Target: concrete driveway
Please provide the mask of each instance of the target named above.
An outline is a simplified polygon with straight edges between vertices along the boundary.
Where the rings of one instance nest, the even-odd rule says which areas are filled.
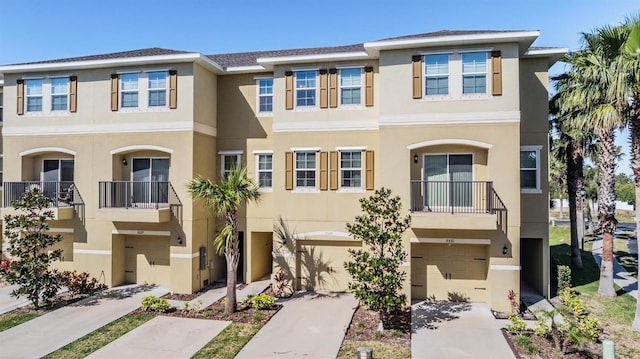
[[[457,303],[443,302],[429,303],[421,302],[412,306],[412,337],[411,342],[412,358],[475,358],[510,359],[515,357],[504,337],[500,330],[501,325],[493,316],[488,306],[483,303]]]
[[[337,355],[347,329],[357,305],[357,301],[352,294],[340,294],[322,295],[314,293],[306,293],[297,295],[282,303],[283,307],[252,339],[241,351],[235,359],[272,358],[335,358]]]

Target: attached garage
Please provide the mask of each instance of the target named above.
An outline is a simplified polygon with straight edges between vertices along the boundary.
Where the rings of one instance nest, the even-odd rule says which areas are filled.
[[[461,296],[473,302],[485,302],[487,298],[487,288],[488,254],[489,246],[482,244],[468,244],[412,243],[411,270],[412,299],[420,300],[433,297],[439,300],[445,300],[452,296]]]
[[[344,267],[344,263],[349,260],[348,249],[361,249],[361,242],[353,240],[299,240],[297,243],[298,247],[297,254],[296,269],[299,274],[298,288],[303,289],[321,291],[344,292],[348,290],[348,284],[352,279]]]
[[[144,283],[170,286],[170,250],[168,237],[132,236],[125,238],[125,280],[127,283],[140,284],[146,284]]]

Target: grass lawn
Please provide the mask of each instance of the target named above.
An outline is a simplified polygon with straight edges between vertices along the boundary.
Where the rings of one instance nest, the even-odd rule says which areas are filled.
[[[585,249],[582,253],[582,259],[585,270],[572,272],[572,285],[579,292],[579,296],[585,303],[588,309],[600,322],[603,329],[615,342],[617,358],[640,358],[640,333],[632,330],[631,325],[635,315],[636,300],[632,296],[622,293],[619,289],[617,298],[602,298],[597,294],[599,277],[599,268],[595,262],[590,251],[592,246],[593,237],[585,237]],[[557,260],[559,264],[570,265],[570,235],[568,226],[550,227],[550,255]]]
[[[30,312],[28,313],[9,313],[0,315],[0,332],[28,321],[35,318],[39,316],[39,314]]]
[[[373,348],[373,358],[375,359],[379,358],[390,359],[403,359],[411,357],[411,351],[405,347],[400,345],[395,345],[391,343],[372,341],[361,341],[345,340],[342,345],[338,355],[337,359],[351,359],[355,357],[357,348],[364,346]]]
[[[62,358],[66,359],[75,358],[83,358],[103,347],[125,334],[146,322],[155,317],[152,315],[129,314],[98,329],[44,357],[45,358]]]
[[[211,358],[222,359],[233,359],[246,343],[258,332],[262,325],[233,322],[228,326],[218,335],[192,356],[192,358],[199,359]]]

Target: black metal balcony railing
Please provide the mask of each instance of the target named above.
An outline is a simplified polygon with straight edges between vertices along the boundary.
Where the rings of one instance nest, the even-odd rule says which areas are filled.
[[[99,208],[121,208],[130,209],[134,208],[147,209],[171,208],[183,206],[170,182],[149,181],[145,182],[133,181],[101,181],[99,184]]]
[[[57,208],[83,206],[84,202],[73,181],[22,181],[18,182],[3,182],[3,208],[11,207],[11,202],[20,200],[25,193],[32,190],[36,190],[46,197],[50,200],[50,207]]]
[[[507,209],[493,187],[493,182],[487,181],[423,181],[415,180],[411,182],[410,194],[411,196],[411,212],[458,213],[476,213],[497,214],[497,224],[501,229],[506,230],[507,213]]]

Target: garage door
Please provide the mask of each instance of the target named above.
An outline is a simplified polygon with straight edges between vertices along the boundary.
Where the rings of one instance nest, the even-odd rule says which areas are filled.
[[[460,296],[475,302],[486,302],[487,282],[487,258],[488,246],[484,245],[436,244],[417,244],[412,247],[412,299],[421,299],[434,296],[437,300],[445,300],[452,296]]]
[[[125,240],[125,280],[127,283],[169,285],[169,260],[169,237],[127,237]]]
[[[299,278],[299,288],[309,290],[343,292],[348,290],[348,284],[352,279],[344,267],[344,263],[350,258],[347,250],[350,248],[357,249],[361,248],[361,243],[353,241],[317,240],[305,240],[303,241],[298,241],[297,266],[297,272],[300,273]]]

